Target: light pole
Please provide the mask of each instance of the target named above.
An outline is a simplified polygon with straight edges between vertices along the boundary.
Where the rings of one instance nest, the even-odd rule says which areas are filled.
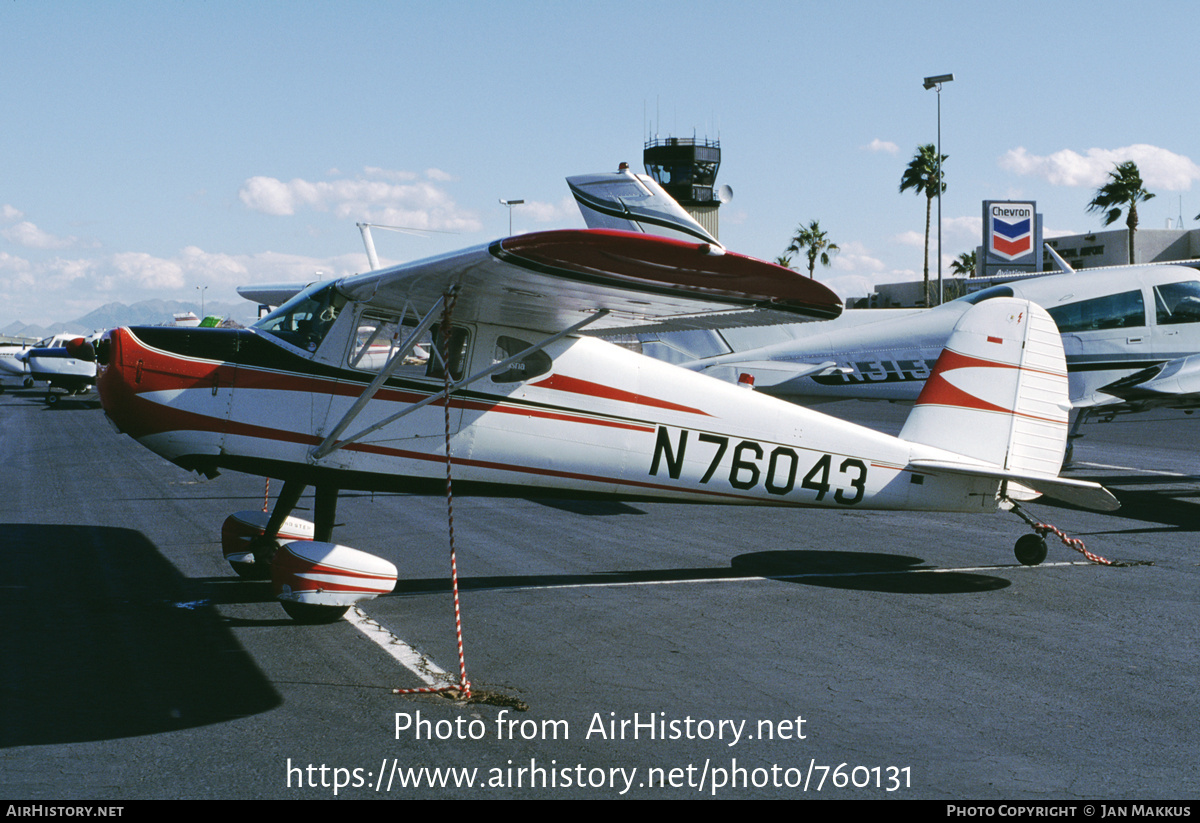
[[[196,286],[196,289],[200,291],[201,295],[201,323],[205,318],[204,297],[204,293],[207,288],[206,284],[205,286]]]
[[[512,236],[512,211],[514,206],[525,203],[524,199],[511,199],[513,200],[499,199],[500,204],[507,206],[509,211],[509,236]]]
[[[923,85],[926,90],[937,89],[937,138],[936,179],[938,206],[938,306],[943,303],[942,258],[942,191],[944,187],[941,172],[942,153],[940,143],[940,95],[943,83],[954,81],[954,74],[944,74],[924,78]]]

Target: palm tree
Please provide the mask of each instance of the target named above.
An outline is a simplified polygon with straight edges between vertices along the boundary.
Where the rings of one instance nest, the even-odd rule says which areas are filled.
[[[814,278],[814,270],[818,258],[823,266],[829,266],[831,262],[831,255],[841,250],[838,245],[830,242],[827,232],[820,229],[818,220],[814,220],[806,227],[802,226],[798,228],[787,249],[787,253],[803,253],[807,259],[810,278]]]
[[[939,181],[941,193],[946,190],[944,177],[940,176],[939,159],[934,143],[920,146],[904,172],[899,189],[900,194],[912,189],[915,194],[924,194],[927,199],[925,234],[924,273],[925,294],[926,306],[930,305],[931,301],[929,278],[929,242],[932,200],[939,194]],[[942,166],[949,155],[941,155],[940,160]]]
[[[976,251],[961,253],[951,264],[951,273],[960,276],[974,277],[977,264],[977,260]]]
[[[784,253],[775,258],[774,263],[782,267],[790,269],[792,268],[792,258],[791,254]]]
[[[1147,201],[1155,196],[1146,190],[1135,162],[1127,161],[1115,165],[1114,170],[1109,172],[1109,182],[1098,189],[1095,197],[1088,205],[1087,212],[1104,211],[1104,226],[1110,225],[1120,218],[1123,208],[1127,209],[1126,224],[1128,228],[1128,263],[1134,264],[1135,235],[1138,223],[1137,203]]]

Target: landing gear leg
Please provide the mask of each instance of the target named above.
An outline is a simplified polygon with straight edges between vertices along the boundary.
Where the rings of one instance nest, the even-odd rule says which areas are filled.
[[[1035,533],[1031,535],[1025,535],[1018,540],[1015,546],[1016,557],[1022,564],[1032,566],[1040,564],[1045,558],[1047,553],[1045,537],[1050,534],[1057,536],[1063,544],[1081,553],[1091,562],[1102,565],[1128,565],[1125,563],[1115,562],[1090,552],[1081,539],[1070,537],[1053,525],[1039,522],[1031,517],[1014,501],[1006,496],[1006,487],[1002,486],[1000,498],[1000,507],[1013,512],[1028,524]]]
[[[246,569],[238,568],[238,575],[253,579],[270,579],[270,565],[278,546],[276,539],[283,524],[299,502],[300,497],[306,488],[306,484],[295,481],[285,481],[263,534],[253,539],[249,545],[255,559],[254,565]]]
[[[1079,410],[1068,434],[1066,448],[1064,456],[1062,468],[1065,469],[1070,468],[1073,460],[1073,452],[1075,441],[1083,435],[1079,432],[1092,412],[1092,409],[1088,408]]]
[[[321,542],[332,542],[332,534],[335,523],[339,489],[326,484],[318,484],[316,488],[315,507],[315,540]]]
[[[1002,492],[1002,506],[1013,512],[1032,528],[1035,533],[1024,535],[1016,541],[1014,551],[1016,558],[1022,565],[1035,566],[1044,561],[1047,555],[1047,546],[1044,537],[1048,529],[1026,514],[1018,504],[1003,494],[1007,490],[1005,486]]]

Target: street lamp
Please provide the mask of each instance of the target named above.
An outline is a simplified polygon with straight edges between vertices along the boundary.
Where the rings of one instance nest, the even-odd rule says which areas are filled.
[[[196,289],[200,291],[201,295],[201,323],[205,319],[204,298],[204,293],[207,288],[206,284],[205,286],[196,286]]]
[[[499,199],[500,204],[507,206],[509,210],[509,235],[512,236],[512,210],[514,206],[525,203],[524,199],[511,199],[513,200]]]
[[[941,172],[942,153],[940,143],[940,95],[943,84],[954,80],[953,74],[944,74],[924,78],[923,86],[926,90],[937,89],[937,168],[936,177],[938,208],[938,306],[943,303],[942,258],[942,191],[944,187]]]

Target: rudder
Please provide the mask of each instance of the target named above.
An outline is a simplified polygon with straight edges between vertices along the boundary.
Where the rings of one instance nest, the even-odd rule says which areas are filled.
[[[1058,329],[1046,311],[1029,301],[1012,298],[994,298],[972,307],[958,321],[899,436],[906,441],[932,446],[982,461],[1014,473],[1056,476],[1062,463],[1066,442],[1070,407],[1065,359]]]

